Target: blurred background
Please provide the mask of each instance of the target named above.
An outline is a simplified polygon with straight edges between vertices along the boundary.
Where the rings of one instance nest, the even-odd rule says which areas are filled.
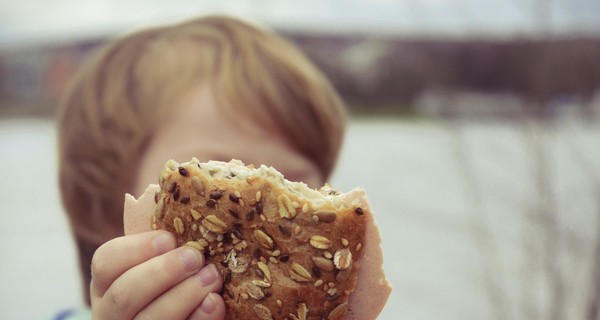
[[[59,97],[78,66],[96,49],[114,36],[144,27],[212,13],[223,13],[238,16],[272,28],[298,45],[330,78],[350,107],[349,131],[332,184],[343,192],[360,185],[369,193],[383,237],[385,270],[395,290],[379,319],[600,319],[600,0],[398,0],[214,1],[20,0],[0,0],[0,215],[0,319],[48,319],[60,311],[83,306],[74,244],[58,197],[54,114]]]

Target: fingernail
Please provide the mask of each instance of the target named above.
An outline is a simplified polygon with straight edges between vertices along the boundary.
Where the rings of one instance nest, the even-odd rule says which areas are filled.
[[[153,240],[153,244],[157,253],[158,254],[162,254],[175,248],[175,245],[174,240],[172,236],[166,233],[162,233],[156,236],[155,236]]]
[[[205,314],[208,315],[214,312],[216,309],[217,304],[213,293],[209,293],[205,298],[199,308],[199,312],[200,311]]]
[[[218,276],[216,267],[212,264],[210,264],[202,269],[197,275],[201,283],[205,286],[211,285],[212,284],[216,281]]]
[[[190,248],[183,248],[180,253],[179,256],[180,260],[183,264],[186,272],[192,272],[197,271],[200,267],[201,262],[200,253],[194,249]]]

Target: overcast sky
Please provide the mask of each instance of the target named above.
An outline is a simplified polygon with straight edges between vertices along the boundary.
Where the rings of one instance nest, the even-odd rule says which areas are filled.
[[[114,33],[151,24],[174,21],[209,13],[228,13],[280,28],[310,30],[322,32],[362,32],[404,35],[423,35],[439,37],[486,36],[538,35],[542,34],[565,35],[582,33],[600,35],[600,0],[301,0],[232,0],[224,1],[212,0],[10,0],[0,0],[0,45],[37,41],[47,39],[52,41],[73,37],[84,37]]]

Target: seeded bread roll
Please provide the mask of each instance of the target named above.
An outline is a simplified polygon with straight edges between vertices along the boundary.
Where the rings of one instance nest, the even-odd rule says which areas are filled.
[[[237,161],[199,163],[196,159],[180,165],[174,161],[168,161],[159,177],[160,188],[155,194],[151,228],[166,230],[175,234],[179,245],[193,246],[203,252],[209,263],[214,263],[224,275],[223,297],[226,307],[226,319],[368,319],[357,315],[352,307],[352,300],[362,300],[355,292],[368,223],[372,218],[366,197],[360,190],[341,195],[327,185],[317,191],[309,188],[304,184],[287,181],[273,168],[262,166],[256,169]],[[389,294],[389,290],[384,292],[384,299],[372,319],[379,313]],[[389,289],[383,275],[384,286]]]

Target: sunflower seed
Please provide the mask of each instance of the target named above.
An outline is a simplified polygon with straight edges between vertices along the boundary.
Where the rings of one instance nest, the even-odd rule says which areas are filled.
[[[262,272],[264,276],[265,281],[270,282],[271,282],[271,273],[269,267],[264,263],[259,261],[258,263],[258,267]]]
[[[317,249],[322,249],[326,250],[330,248],[332,244],[330,240],[325,237],[319,235],[315,235],[311,237],[309,241],[311,245],[312,246]]]
[[[196,241],[203,247],[207,247],[209,245],[208,241],[202,238]]]
[[[308,214],[309,208],[309,207],[308,203],[305,203],[302,207],[302,213],[306,214],[307,212]]]
[[[248,244],[246,240],[243,240],[240,242],[233,246],[235,250],[241,251],[248,247]]]
[[[283,194],[278,197],[278,210],[280,217],[285,218],[289,218],[291,217],[290,210],[288,210],[288,207],[287,203],[289,202],[291,208],[291,201],[290,199],[287,195]]]
[[[162,198],[161,197],[157,204],[155,208],[154,216],[158,219],[162,218],[163,214],[164,204],[164,199]]]
[[[200,219],[201,215],[197,210],[193,209],[190,210],[192,217],[195,219],[193,220],[197,220]]]
[[[260,280],[252,280],[252,282],[251,283],[256,286],[264,288],[268,288],[272,285],[270,283]]]
[[[249,284],[248,287],[248,295],[254,299],[259,300],[260,300],[265,297],[265,295],[261,288],[253,284]]]
[[[255,195],[255,199],[257,203],[260,202],[260,201],[262,197],[262,193],[259,189],[259,191],[257,191]]]
[[[311,281],[312,277],[309,271],[307,271],[304,267],[299,264],[295,262],[292,265],[291,269],[289,271],[290,277],[294,280],[298,282],[306,282]]]
[[[320,269],[326,271],[330,271],[334,270],[334,263],[330,260],[323,257],[312,257],[312,259],[316,266]]]
[[[274,245],[273,239],[271,237],[261,230],[257,229],[255,229],[253,233],[254,237],[259,243],[262,246],[268,249],[273,249]]]
[[[344,314],[345,314],[347,305],[347,302],[344,302],[335,307],[329,314],[328,316],[328,320],[335,320],[342,319]]]
[[[308,309],[305,303],[300,303],[297,311],[299,320],[305,320],[307,319]]]
[[[195,176],[191,178],[191,183],[194,190],[197,194],[202,195],[204,192],[204,186],[201,180],[196,176]]]
[[[198,243],[199,242],[193,241],[189,241],[183,245],[188,246],[196,249],[200,251],[204,251],[205,248]]]
[[[349,278],[351,269],[346,269],[344,270],[340,270],[336,275],[336,281],[340,282],[344,282],[345,281]]]
[[[337,216],[335,211],[329,210],[319,210],[313,213],[313,215],[318,216],[320,222],[330,223],[334,221],[336,221],[335,220]]]
[[[209,230],[216,233],[225,233],[227,230],[227,224],[216,216],[217,215],[209,215],[203,220],[202,221],[203,226],[204,226]]]
[[[343,238],[341,238],[341,242],[344,247],[347,247],[349,245],[349,241],[347,239]]]
[[[175,230],[178,234],[183,234],[185,230],[185,227],[181,218],[177,217],[175,219],[174,217],[173,223]]]
[[[268,308],[261,304],[255,304],[253,308],[254,311],[260,320],[273,320],[272,314]]]

